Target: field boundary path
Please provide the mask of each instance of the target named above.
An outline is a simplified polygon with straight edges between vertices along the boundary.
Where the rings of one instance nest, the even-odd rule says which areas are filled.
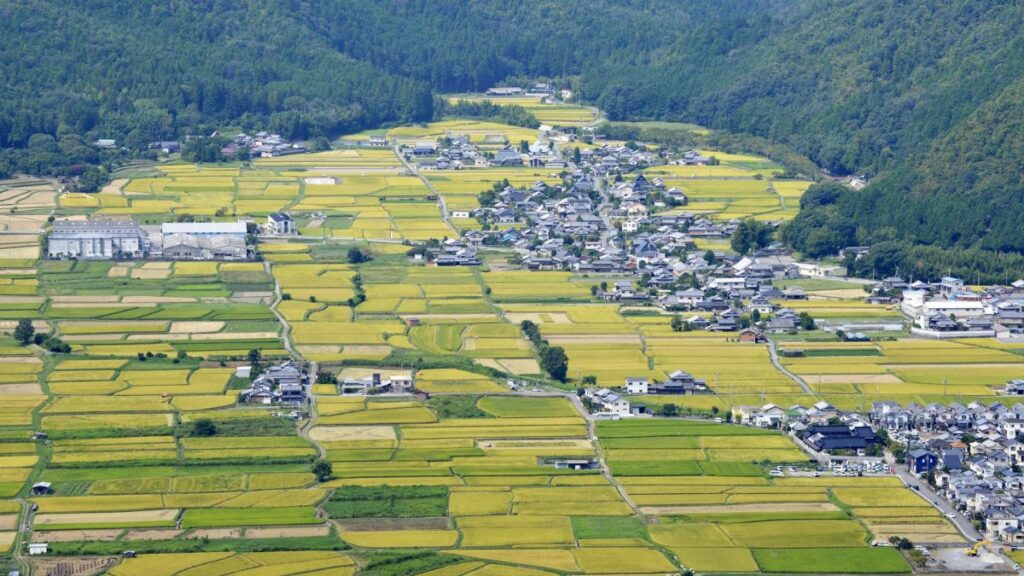
[[[584,419],[586,423],[588,438],[594,446],[597,459],[598,465],[604,478],[613,486],[625,503],[630,507],[633,513],[639,516],[643,516],[638,507],[632,500],[622,486],[613,476],[606,462],[600,442],[597,435],[596,426],[596,421],[589,414],[586,408],[580,399],[577,394],[558,394],[561,396],[568,398],[574,407]]]
[[[768,338],[768,348],[771,362],[775,368],[784,374],[799,385],[805,393],[812,395],[816,395],[815,394],[804,380],[791,372],[781,364],[777,352],[775,342]]]
[[[392,148],[395,154],[408,171],[412,173],[421,180],[430,192],[432,194],[437,197],[441,212],[442,219],[448,227],[454,229],[452,226],[447,205],[443,195],[439,194],[430,181],[424,176],[410,163],[406,159],[400,152],[398,144]]]
[[[302,362],[305,358],[293,348],[290,340],[291,326],[276,308],[283,299],[279,280],[273,275],[271,262],[264,262],[264,269],[274,280],[274,290],[275,298],[270,308],[282,327],[282,333],[281,338],[283,346],[290,356]],[[325,459],[327,455],[326,449],[312,439],[309,433],[315,422],[317,414],[316,409],[317,395],[311,392],[308,396],[309,404],[308,409],[310,416],[299,429],[299,435],[317,448],[319,458]],[[314,382],[318,371],[318,365],[315,361],[309,363],[309,373]]]
[[[281,337],[284,349],[292,356],[301,359],[301,356],[292,347],[290,339],[290,335],[291,329],[290,325],[277,308],[281,301],[283,300],[281,286],[279,281],[273,274],[272,267],[270,262],[263,262],[265,272],[270,275],[274,282],[274,290],[275,298],[269,307],[282,327],[282,332]]]

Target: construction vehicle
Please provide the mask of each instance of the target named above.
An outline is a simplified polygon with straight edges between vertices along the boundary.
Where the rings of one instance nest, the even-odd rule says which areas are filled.
[[[964,550],[968,556],[977,557],[982,547],[991,544],[991,542],[987,540],[981,540],[977,542],[971,547]]]

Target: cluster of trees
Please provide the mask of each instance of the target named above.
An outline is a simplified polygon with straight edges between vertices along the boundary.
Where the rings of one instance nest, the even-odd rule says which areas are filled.
[[[510,125],[536,129],[541,124],[534,114],[524,107],[519,105],[504,105],[494,104],[491,100],[475,101],[460,99],[453,103],[439,97],[435,99],[434,109],[436,117],[452,116],[482,119]]]
[[[71,353],[71,347],[52,332],[47,334],[37,333],[30,319],[21,319],[17,324],[14,331],[14,337],[22,346],[26,346],[32,343],[54,353]]]
[[[541,368],[553,378],[562,382],[566,381],[568,370],[568,358],[563,348],[559,346],[550,346],[547,341],[543,339],[536,324],[528,320],[524,320],[521,324],[522,331],[534,345],[539,352]]]
[[[906,191],[871,209],[860,210],[857,205],[881,203],[888,194],[883,184],[857,192],[837,183],[814,184],[801,199],[801,210],[795,219],[783,227],[782,238],[801,253],[814,258],[833,255],[850,246],[868,245],[872,248],[867,255],[858,259],[848,256],[846,262],[849,274],[863,277],[880,278],[896,274],[923,280],[934,280],[950,274],[981,283],[1007,283],[1024,276],[1024,245],[1018,248],[1012,245],[1013,231],[1009,220],[1016,221],[1018,207],[1005,206],[995,197],[981,202],[986,206],[1000,205],[989,213],[970,215],[976,210],[975,199],[952,193],[938,193],[918,205],[916,215],[907,214],[908,223],[881,227],[889,219],[901,218],[904,205],[917,203],[912,192]],[[957,242],[965,237],[955,234],[942,241],[928,236],[941,230],[960,229],[982,222],[991,229],[988,233],[976,232],[974,241],[965,245]],[[938,214],[944,207],[952,212],[949,218],[960,216],[955,222],[948,222]],[[1015,194],[1008,186],[1001,191],[1011,196]],[[994,247],[1001,237],[1007,244]],[[924,228],[936,227],[931,233]]]
[[[769,224],[752,219],[746,219],[741,222],[731,238],[731,247],[737,252],[742,255],[747,255],[761,248],[768,246],[772,241],[774,232],[774,228]]]

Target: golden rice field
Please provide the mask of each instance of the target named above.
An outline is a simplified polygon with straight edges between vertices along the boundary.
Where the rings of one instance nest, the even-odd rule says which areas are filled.
[[[32,319],[39,333],[53,331],[71,346],[71,354],[53,355],[0,338],[0,548],[10,549],[27,502],[38,506],[27,539],[50,542],[53,549],[108,556],[110,547],[141,550],[107,570],[117,576],[280,575],[348,576],[395,548],[417,549],[416,574],[449,575],[625,574],[781,571],[838,550],[831,571],[844,572],[864,561],[888,573],[907,570],[904,560],[868,546],[868,536],[911,535],[916,542],[960,544],[956,531],[922,499],[888,478],[769,478],[767,467],[802,463],[807,457],[783,436],[747,428],[661,418],[599,423],[592,430],[569,398],[512,395],[501,373],[539,377],[538,357],[519,324],[530,321],[569,357],[569,386],[593,375],[600,386],[618,386],[630,375],[660,379],[677,369],[706,380],[715,394],[642,399],[652,409],[669,402],[701,411],[767,403],[808,405],[822,397],[839,406],[859,407],[877,397],[917,402],[988,397],[1007,379],[1020,376],[1020,350],[994,341],[889,340],[862,344],[786,341],[779,348],[803,348],[809,354],[781,361],[814,391],[810,394],[772,366],[767,345],[739,344],[734,335],[671,331],[670,316],[636,315],[590,296],[595,280],[564,272],[524,272],[499,267],[439,268],[409,261],[403,242],[455,236],[421,179],[409,175],[391,149],[352,149],[256,160],[250,167],[160,164],[152,177],[121,178],[96,194],[60,194],[38,183],[0,190],[0,210],[9,228],[0,248],[0,329],[10,332],[18,318]],[[269,211],[290,210],[305,238],[262,242],[263,262],[38,262],[38,228],[51,208],[61,215],[130,216],[150,224],[174,217],[263,220]],[[779,167],[757,156],[716,153],[717,167],[666,166],[647,171],[690,195],[689,210],[723,218],[788,219],[809,182],[772,179]],[[333,384],[319,382],[311,420],[294,422],[284,406],[238,405],[238,393],[250,383],[234,374],[253,349],[270,361],[288,349],[340,377],[409,374],[430,398],[343,395]],[[450,209],[475,209],[479,192],[506,178],[516,186],[558,180],[545,169],[475,168],[427,175]],[[535,136],[535,131],[477,121],[447,120],[426,125],[391,128],[386,134],[404,144],[464,133],[488,150]],[[885,319],[894,313],[833,294],[785,305],[824,319]],[[524,102],[545,122],[569,123],[589,109]],[[224,552],[268,539],[290,552]],[[559,462],[595,459],[601,454],[603,469],[571,470]],[[348,264],[349,246],[359,246],[373,257],[369,262]],[[310,470],[320,456],[333,466],[322,482]],[[53,494],[30,495],[30,480],[51,482]],[[30,440],[36,430],[49,434],[46,446]],[[702,241],[701,248],[724,249],[728,243]]]

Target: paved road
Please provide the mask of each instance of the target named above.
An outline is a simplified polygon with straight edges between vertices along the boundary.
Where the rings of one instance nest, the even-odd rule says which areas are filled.
[[[771,362],[776,369],[783,373],[799,385],[805,393],[814,395],[814,393],[804,380],[794,374],[784,367],[779,360],[775,343],[769,337],[768,342],[768,347]]]
[[[437,197],[441,208],[442,216],[443,221],[451,228],[451,225],[448,208],[443,195],[439,194],[432,184],[427,178],[420,174],[412,164],[407,161],[401,153],[397,143],[393,149],[396,155],[409,172],[414,174],[421,180],[431,193]]]
[[[976,541],[982,538],[982,534],[976,529],[970,519],[954,509],[950,503],[935,492],[925,480],[916,477],[903,465],[896,465],[896,473],[900,480],[909,487],[918,486],[917,492],[934,507],[944,515],[953,514],[950,520],[964,536],[972,541]]]

